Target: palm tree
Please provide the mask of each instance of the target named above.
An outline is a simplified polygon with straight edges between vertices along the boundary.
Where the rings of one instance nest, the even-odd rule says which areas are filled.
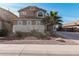
[[[50,16],[46,16],[42,21],[45,26],[45,28],[46,30],[44,31],[48,31],[48,29],[50,22]]]
[[[51,32],[52,30],[55,34],[56,30],[56,26],[58,25],[58,26],[62,24],[63,21],[62,21],[60,16],[59,16],[57,11],[50,11],[50,20]]]
[[[52,33],[55,34],[57,32],[55,31],[56,29],[57,24],[58,26],[62,25],[62,22],[64,21],[62,21],[60,16],[59,16],[57,11],[50,11],[50,15],[46,16],[42,21],[46,28],[46,31],[49,31],[52,35]]]

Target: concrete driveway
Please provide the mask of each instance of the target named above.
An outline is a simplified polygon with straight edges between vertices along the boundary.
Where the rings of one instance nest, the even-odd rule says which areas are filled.
[[[58,35],[64,37],[66,39],[72,39],[79,40],[79,32],[57,32]]]
[[[46,45],[32,44],[0,44],[0,56],[28,56],[26,55],[31,56],[47,56],[60,55],[79,55],[79,45]]]

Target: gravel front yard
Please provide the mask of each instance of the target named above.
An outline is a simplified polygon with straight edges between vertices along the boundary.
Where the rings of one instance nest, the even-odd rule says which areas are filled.
[[[45,40],[34,38],[36,37],[26,37],[25,39],[15,40],[0,40],[0,44],[48,44],[61,45],[77,45],[79,44],[70,40],[59,38],[52,38],[49,40],[47,40],[43,39]]]

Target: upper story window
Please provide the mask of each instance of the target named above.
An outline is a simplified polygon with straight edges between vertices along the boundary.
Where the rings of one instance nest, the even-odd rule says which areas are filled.
[[[44,16],[43,15],[42,12],[39,12],[38,15],[40,17]]]
[[[16,25],[21,25],[23,23],[21,22],[23,21],[19,20],[20,21],[17,20],[13,21],[13,24]]]
[[[42,11],[38,11],[37,13],[37,17],[43,18],[44,16],[44,12]]]
[[[23,15],[25,15],[25,12],[22,12]]]
[[[20,12],[21,17],[22,15],[26,15],[26,12],[22,11],[24,12]]]
[[[40,21],[36,21],[36,24],[39,25],[40,25]]]
[[[36,21],[34,20],[32,20],[32,25],[36,25]]]
[[[26,25],[27,23],[27,21],[23,20],[23,25]]]

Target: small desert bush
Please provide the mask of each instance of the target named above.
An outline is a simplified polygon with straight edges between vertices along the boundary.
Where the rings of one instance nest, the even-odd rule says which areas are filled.
[[[25,34],[26,33],[17,31],[15,34],[15,36],[21,38],[25,36]]]
[[[50,33],[49,32],[43,33],[39,32],[35,30],[30,31],[32,32],[16,32],[16,36],[21,38],[24,37],[33,36],[39,39],[47,39],[50,35]]]
[[[44,33],[38,32],[34,30],[32,30],[31,33],[31,35],[38,38],[39,39],[43,39],[48,37],[49,35],[49,33]]]

